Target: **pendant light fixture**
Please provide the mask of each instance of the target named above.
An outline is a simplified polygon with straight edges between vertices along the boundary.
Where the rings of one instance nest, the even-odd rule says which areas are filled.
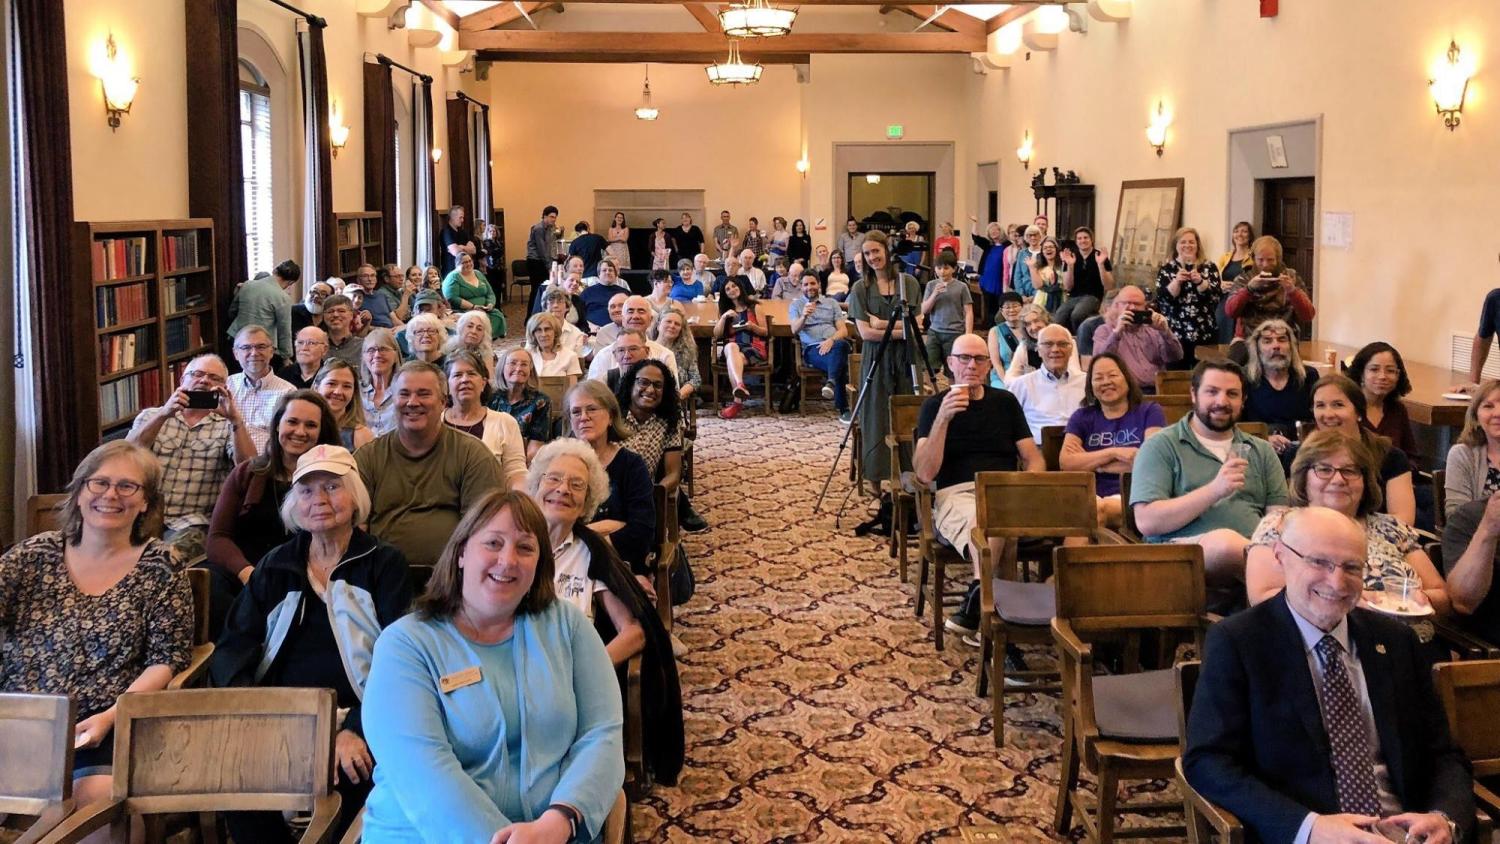
[[[741,60],[737,41],[731,39],[729,54],[725,61],[710,65],[705,68],[711,83],[717,85],[746,85],[758,82],[763,71],[760,63],[750,64]]]
[[[642,95],[642,104],[634,111],[637,119],[645,121],[655,121],[659,115],[659,110],[653,106],[649,81],[649,66],[647,64]]]
[[[726,35],[737,38],[782,36],[790,32],[797,14],[796,9],[783,9],[772,6],[765,0],[747,0],[742,3],[731,4],[718,14],[721,27]]]

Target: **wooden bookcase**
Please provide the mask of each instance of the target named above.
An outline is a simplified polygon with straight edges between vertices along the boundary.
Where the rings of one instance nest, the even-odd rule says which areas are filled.
[[[213,350],[218,336],[219,295],[215,277],[212,220],[202,219],[74,223],[74,290],[86,291],[92,334],[83,344],[81,360],[88,361],[95,389],[87,391],[83,419],[99,440],[123,437],[140,410],[160,405],[170,395],[190,358]]]
[[[379,267],[386,262],[382,237],[383,215],[379,212],[350,212],[335,214],[338,243],[338,275],[346,282],[355,282],[359,265],[366,263]]]

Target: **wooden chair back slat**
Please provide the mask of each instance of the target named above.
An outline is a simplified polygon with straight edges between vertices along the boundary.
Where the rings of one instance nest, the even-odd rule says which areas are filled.
[[[923,395],[892,395],[890,400],[888,433],[903,445],[914,444],[916,429],[921,408],[927,397]]]
[[[193,567],[185,570],[192,591],[194,615],[194,632],[193,641],[194,647],[210,642],[210,623],[209,612],[212,574],[206,568]]]
[[[1189,394],[1170,395],[1158,395],[1151,399],[1159,404],[1163,408],[1166,424],[1171,425],[1179,421],[1192,410],[1192,400]]]
[[[1122,525],[1129,537],[1138,537],[1142,536],[1136,522],[1133,507],[1130,503],[1131,499],[1131,472],[1123,472],[1119,474],[1120,482],[1120,490],[1122,509]]]
[[[1178,697],[1176,702],[1177,706],[1177,719],[1179,731],[1179,748],[1186,750],[1187,722],[1201,667],[1201,661],[1191,660],[1178,663],[1176,667]]]
[[[1268,424],[1263,422],[1240,422],[1236,424],[1238,430],[1247,435],[1265,440],[1269,439],[1270,432]]]
[[[41,815],[47,808],[70,798],[71,792],[76,708],[69,696],[13,693],[0,694],[0,754],[6,761],[0,765],[0,814]]]
[[[1500,707],[1500,660],[1476,660],[1439,663],[1433,667],[1434,684],[1444,707],[1454,739],[1471,761],[1476,778],[1500,774],[1500,724],[1493,716]]]
[[[58,494],[44,494],[32,495],[27,502],[27,538],[51,530],[60,530],[62,526],[62,509],[69,496],[65,493]]]
[[[316,799],[330,792],[335,724],[335,702],[332,690],[288,688],[202,689],[125,695],[119,698],[114,755],[113,796],[126,801],[128,810],[136,813],[232,811],[312,810]]]
[[[1061,472],[1060,457],[1065,438],[1066,430],[1065,426],[1043,426],[1042,432],[1041,448],[1046,469],[1050,472]]]
[[[977,523],[988,537],[1024,538],[1029,537],[1092,537],[1097,527],[1097,514],[1094,472],[982,472],[976,474],[975,486]]]
[[[1135,545],[1064,546],[1053,550],[1058,617],[1067,619],[1079,630],[1166,628],[1196,627],[1200,625],[1206,609],[1203,554],[1201,546],[1188,544]]]
[[[1186,395],[1190,393],[1192,370],[1161,370],[1156,374],[1155,385],[1157,396],[1172,395]]]
[[[565,415],[563,404],[563,400],[568,390],[573,386],[574,380],[572,376],[540,376],[538,379],[540,391],[548,397],[550,405],[550,415],[554,428]]]

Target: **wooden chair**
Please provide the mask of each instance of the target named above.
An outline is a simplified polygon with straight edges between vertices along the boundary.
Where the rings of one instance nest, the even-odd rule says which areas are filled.
[[[565,412],[563,405],[564,398],[575,382],[573,376],[539,376],[538,381],[541,392],[548,397],[550,406],[550,425],[553,436],[557,435],[562,428]]]
[[[1075,809],[1089,841],[1111,844],[1118,813],[1181,812],[1182,802],[1125,804],[1117,802],[1120,779],[1171,779],[1175,774],[1179,730],[1174,718],[1175,676],[1172,670],[1138,671],[1142,633],[1160,631],[1160,661],[1170,660],[1174,638],[1190,638],[1195,653],[1202,653],[1202,635],[1208,624],[1202,548],[1195,545],[1122,545],[1090,547],[1060,547],[1054,552],[1057,614],[1051,625],[1062,673],[1063,747],[1054,829],[1066,835]],[[1125,640],[1124,673],[1096,677],[1093,639]],[[1186,829],[1154,827],[1121,833],[1157,837],[1183,834]],[[1088,769],[1098,780],[1097,798],[1080,787],[1080,765]]]
[[[1174,764],[1174,775],[1177,787],[1184,799],[1184,814],[1189,844],[1207,844],[1216,835],[1221,844],[1241,844],[1245,839],[1245,830],[1237,818],[1231,813],[1213,804],[1203,797],[1188,783],[1182,765],[1181,753],[1186,749],[1187,720],[1195,690],[1201,663],[1195,660],[1179,663],[1176,667],[1177,705],[1176,709],[1179,741],[1179,755]]]
[[[698,393],[694,390],[682,404],[681,409],[683,421],[683,440],[682,475],[681,482],[691,500],[695,491],[694,458],[697,429]]]
[[[919,575],[916,590],[915,615],[920,619],[930,604],[935,648],[940,651],[944,649],[945,627],[944,608],[951,606],[957,606],[967,594],[967,585],[973,565],[936,532],[933,511],[935,494],[928,486],[917,484],[915,507],[918,518],[918,564]],[[948,588],[947,568],[951,566],[960,567],[963,572],[958,588]]]
[[[1150,399],[1160,405],[1163,409],[1167,425],[1172,425],[1192,411],[1192,400],[1190,395],[1185,394],[1173,395],[1168,395],[1158,395]]]
[[[680,541],[677,496],[675,492],[669,493],[665,486],[659,483],[653,486],[653,497],[656,510],[656,521],[653,542],[655,570],[653,579],[659,617],[664,627],[670,632],[673,624],[672,611],[671,574],[676,558],[677,548]]]
[[[793,374],[797,382],[788,388],[800,391],[800,400],[798,404],[798,415],[806,415],[806,406],[803,402],[808,398],[807,388],[815,383],[828,382],[828,376],[823,370],[807,365],[804,360],[803,348],[799,338],[794,335],[790,339],[794,357],[794,365]]]
[[[169,681],[167,690],[177,690],[196,685],[206,676],[208,662],[214,651],[214,644],[209,635],[209,607],[212,573],[203,567],[189,567],[184,571],[192,590],[194,618],[193,650],[189,665]]]
[[[1446,469],[1435,469],[1432,473],[1432,477],[1434,508],[1434,520],[1436,532],[1441,533],[1445,527],[1446,519],[1445,509],[1446,497],[1446,491],[1445,487],[1446,477]]]
[[[35,817],[15,841],[19,844],[30,844],[40,840],[73,811],[75,804],[72,794],[76,706],[67,695],[0,693],[0,749],[6,761],[0,765],[0,820],[10,816]]]
[[[65,492],[57,494],[40,494],[31,496],[27,502],[26,538],[51,530],[59,530],[62,526],[61,512],[69,497]]]
[[[862,484],[862,467],[860,457],[862,453],[862,434],[858,417],[851,418],[849,482],[857,487]],[[845,388],[849,405],[852,410],[857,401],[859,387],[863,383],[862,366],[862,353],[852,352],[849,358],[849,368],[850,376]]]
[[[1186,395],[1190,393],[1192,370],[1161,370],[1156,373],[1155,388],[1156,396],[1173,395]]]
[[[1021,581],[1017,558],[1018,543],[1021,539],[1079,537],[1092,540],[1097,526],[1097,515],[1094,472],[1040,472],[982,472],[975,475],[976,527],[971,541],[980,557],[980,652],[976,692],[981,698],[987,694],[987,682],[994,687],[990,691],[995,746],[1004,746],[1004,696],[1010,694],[1058,691],[1057,672],[1033,670],[1018,673],[1021,684],[1008,685],[1005,664],[1007,645],[1049,645],[1052,641],[1050,626],[1057,606],[1053,584]],[[1002,561],[991,560],[987,539],[1007,539]]]
[[[1261,422],[1240,422],[1236,424],[1236,428],[1247,435],[1265,440],[1269,440],[1269,427],[1267,423]]]
[[[640,653],[629,659],[623,668],[623,748],[626,773],[624,785],[625,793],[633,800],[638,801],[649,792],[653,784],[649,768],[644,759],[644,734],[641,682],[643,658]],[[605,612],[601,602],[596,602],[596,612]]]
[[[339,816],[340,796],[331,789],[335,724],[335,699],[332,690],[296,688],[233,688],[127,694],[118,699],[116,725],[112,798],[85,807],[66,819],[46,840],[51,844],[69,844],[128,816],[145,816],[148,842],[161,840],[162,814],[223,811],[293,811],[313,814],[301,842],[320,844],[330,841]]]
[[[1061,471],[1060,456],[1064,443],[1066,430],[1065,426],[1053,426],[1042,427],[1041,451],[1044,457],[1046,471],[1055,472]]]
[[[1120,477],[1120,490],[1122,506],[1122,522],[1119,534],[1131,542],[1138,543],[1144,541],[1135,519],[1133,508],[1130,504],[1132,472],[1121,472]]]
[[[889,450],[890,474],[888,480],[892,497],[892,524],[890,540],[890,554],[898,559],[898,575],[904,584],[908,577],[908,516],[916,507],[916,488],[921,485],[912,471],[902,471],[903,457],[908,462],[912,459],[915,447],[915,433],[921,407],[927,396],[893,395],[890,399],[888,432],[886,436],[886,444]]]
[[[759,364],[751,364],[747,361],[743,372],[744,376],[757,375],[761,377],[763,385],[764,413],[768,416],[776,415],[776,410],[772,398],[772,375],[775,370],[775,344],[771,335],[774,321],[773,317],[765,315],[763,324],[767,332],[766,343],[766,360]],[[711,376],[713,383],[713,400],[715,405],[720,405],[720,377],[728,378],[727,367],[722,357],[722,348],[725,341],[715,339],[711,345]]]
[[[1475,800],[1483,813],[1491,818],[1500,817],[1500,797],[1491,788],[1495,777],[1500,774],[1500,725],[1494,718],[1494,714],[1500,707],[1500,660],[1437,663],[1433,668],[1434,685],[1443,705],[1453,737],[1473,766]],[[1478,841],[1489,842],[1488,835]]]

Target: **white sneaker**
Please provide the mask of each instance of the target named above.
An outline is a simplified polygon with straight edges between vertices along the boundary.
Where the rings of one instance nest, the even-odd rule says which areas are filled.
[[[835,395],[833,387],[829,384],[825,382],[822,387],[820,393],[823,399],[830,401],[834,399]]]

